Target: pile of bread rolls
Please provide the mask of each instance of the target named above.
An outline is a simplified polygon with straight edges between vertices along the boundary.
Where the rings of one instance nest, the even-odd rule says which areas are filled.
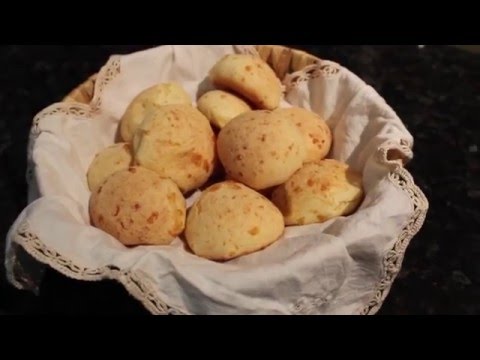
[[[122,140],[98,153],[88,169],[87,178],[91,192],[90,213],[92,224],[113,236],[127,246],[150,245],[168,245],[180,235],[194,254],[210,260],[225,261],[258,251],[271,245],[281,237],[286,227],[318,223],[337,217],[352,214],[363,199],[362,178],[345,164],[327,157],[332,145],[332,133],[326,122],[316,114],[301,108],[279,108],[282,95],[282,84],[269,65],[260,58],[249,55],[232,54],[224,57],[214,65],[208,76],[216,89],[203,94],[193,105],[190,97],[180,85],[175,83],[163,83],[144,90],[133,99],[120,121],[119,130]],[[185,198],[196,189],[204,190],[187,212]]]

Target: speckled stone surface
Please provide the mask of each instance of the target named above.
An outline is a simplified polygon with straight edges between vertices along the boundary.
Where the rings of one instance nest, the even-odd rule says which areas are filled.
[[[415,137],[415,159],[409,165],[410,170],[430,201],[430,210],[424,227],[411,243],[407,251],[402,270],[379,314],[480,314],[480,55],[442,46],[428,46],[421,50],[414,46],[307,46],[293,45],[323,58],[336,61],[349,68],[377,90],[395,110]],[[127,53],[150,47],[133,45],[117,46],[5,46],[0,48],[0,121],[0,253],[3,257],[5,235],[10,225],[26,203],[25,165],[27,136],[32,119],[38,111],[56,101],[98,69],[113,53]],[[47,271],[39,297],[15,289],[5,282],[3,266],[0,271],[0,313],[133,314],[146,314],[146,310],[114,282],[86,283],[67,279],[53,271]]]

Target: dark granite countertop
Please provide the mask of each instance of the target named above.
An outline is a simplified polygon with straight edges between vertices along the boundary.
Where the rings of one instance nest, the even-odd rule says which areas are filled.
[[[414,239],[407,251],[402,270],[379,314],[480,314],[480,120],[480,55],[442,46],[428,46],[422,50],[414,46],[297,46],[323,58],[340,62],[361,77],[378,91],[395,110],[415,137],[415,158],[408,167],[430,202],[430,210],[424,227]],[[33,116],[41,109],[56,101],[97,70],[107,59],[110,54],[133,52],[150,46],[3,46],[0,49],[0,105],[0,228],[0,254],[3,258],[5,233],[26,202],[25,165],[27,136]],[[5,282],[3,265],[0,271],[0,313],[122,313],[145,314],[146,310],[114,282],[86,283],[67,279],[51,270],[47,271],[39,297],[16,290]]]

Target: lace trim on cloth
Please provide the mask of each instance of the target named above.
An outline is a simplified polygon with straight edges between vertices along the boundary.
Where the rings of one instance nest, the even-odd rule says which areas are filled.
[[[48,107],[40,112],[35,116],[31,127],[30,134],[32,136],[32,140],[34,140],[40,135],[41,131],[39,127],[40,122],[43,118],[58,114],[71,115],[81,117],[90,117],[96,112],[91,106],[78,103],[58,103]]]
[[[382,277],[375,287],[373,297],[364,308],[360,310],[359,314],[364,315],[373,315],[380,309],[390,290],[393,283],[401,269],[406,249],[412,239],[420,230],[424,223],[429,206],[428,200],[420,189],[415,184],[412,176],[405,168],[398,166],[396,170],[389,173],[388,177],[391,182],[403,191],[406,192],[413,202],[414,209],[412,214],[400,233],[392,249],[388,251],[383,261],[383,272]]]
[[[287,90],[288,91],[293,88],[299,85],[303,82],[320,77],[332,77],[336,76],[340,73],[341,69],[340,65],[334,62],[321,59],[319,63],[306,66],[305,68],[301,70],[285,76],[283,83]]]
[[[95,85],[94,92],[94,96],[89,106],[94,110],[98,110],[100,108],[102,99],[102,94],[105,88],[114,78],[120,74],[121,70],[121,56],[117,55],[111,57],[107,63],[100,71],[96,80]]]
[[[40,112],[34,117],[30,131],[29,141],[27,148],[27,157],[26,180],[29,187],[34,186],[35,172],[34,170],[35,166],[32,157],[35,140],[39,137],[42,132],[40,129],[40,123],[44,118],[59,114],[90,118],[99,111],[88,105],[77,103],[56,103],[46,108]]]
[[[406,249],[412,239],[422,227],[429,207],[428,201],[423,193],[415,184],[411,174],[402,166],[412,158],[411,144],[405,139],[399,142],[386,142],[377,151],[378,162],[391,168],[387,178],[410,197],[414,208],[411,216],[398,236],[392,249],[388,251],[383,260],[383,267],[381,279],[372,290],[372,299],[354,313],[364,315],[373,315],[379,310],[401,268]],[[155,315],[187,315],[188,313],[168,305],[155,290],[153,283],[141,271],[127,271],[112,267],[90,269],[79,266],[52,249],[48,248],[29,228],[28,222],[24,220],[16,229],[11,246],[20,247],[30,256],[39,262],[47,265],[66,276],[77,280],[96,281],[111,279],[120,282],[133,297],[142,303],[149,312]],[[94,97],[89,105],[74,103],[55,104],[39,113],[34,119],[31,130],[28,155],[27,179],[29,186],[33,185],[34,172],[31,152],[34,141],[40,134],[39,123],[45,117],[59,113],[90,117],[97,113],[101,103],[101,95],[108,83],[120,73],[120,56],[113,56],[100,72],[95,85]],[[318,64],[309,65],[302,70],[286,76],[284,84],[288,90],[311,78],[337,76],[341,70],[341,66],[333,62],[321,60]],[[295,315],[315,314],[316,310],[335,297],[331,294],[325,298],[312,297],[299,299],[290,306],[290,311]],[[28,277],[22,276],[21,255],[14,257],[14,274],[9,273],[9,281],[15,286],[21,289],[27,288],[37,289]],[[234,46],[237,52],[259,55],[254,46]]]
[[[141,302],[149,312],[155,315],[167,315],[171,314],[180,315],[185,313],[168,305],[160,299],[159,295],[154,291],[154,287],[140,271],[123,271],[115,267],[109,266],[98,269],[91,269],[82,267],[77,265],[57,252],[45,246],[43,242],[36,235],[31,232],[27,221],[23,221],[19,226],[14,236],[14,242],[22,247],[27,253],[38,261],[48,265],[65,276],[76,280],[93,281],[99,281],[107,279],[117,280],[125,287],[129,294]],[[17,287],[23,288],[22,283],[13,276],[14,284]]]

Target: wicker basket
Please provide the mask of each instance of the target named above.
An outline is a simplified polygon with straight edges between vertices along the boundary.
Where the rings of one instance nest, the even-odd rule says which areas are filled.
[[[389,175],[393,182],[410,194],[413,201],[413,212],[410,220],[396,238],[394,246],[390,249],[383,260],[383,268],[381,278],[375,286],[371,300],[357,313],[364,314],[374,314],[380,308],[401,268],[404,255],[410,241],[423,225],[428,208],[428,201],[419,188],[415,185],[412,177],[402,165],[402,154],[396,153],[394,148],[382,154],[388,160],[397,164]],[[321,63],[320,59],[305,52],[281,46],[271,45],[258,45],[255,50],[273,69],[279,78],[283,79],[288,75],[316,63]],[[126,275],[120,275],[116,272],[111,272],[108,277],[119,281],[139,300],[153,313],[166,313],[163,304],[157,304],[157,300],[147,290],[141,288],[139,279],[134,280],[134,274]],[[68,94],[62,101],[89,104],[93,99],[97,75],[95,74]],[[18,243],[35,243],[39,249],[42,247],[34,236],[25,231],[18,234]],[[48,263],[41,249],[37,251],[32,244],[28,252],[36,258]],[[61,265],[51,264],[54,268],[71,277],[78,278],[75,274],[68,269],[64,269]],[[101,274],[94,274],[97,281]]]

